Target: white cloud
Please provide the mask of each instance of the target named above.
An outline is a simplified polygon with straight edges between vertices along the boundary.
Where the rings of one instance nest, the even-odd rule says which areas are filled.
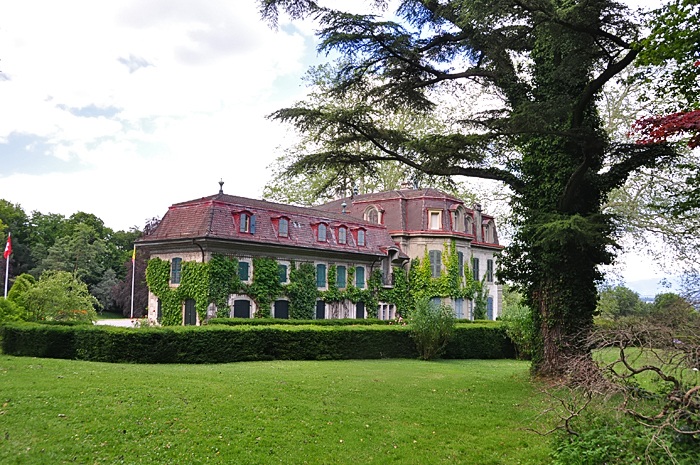
[[[0,53],[4,80],[0,81],[0,143],[8,143],[11,134],[24,134],[49,145],[50,157],[78,161],[79,172],[36,175],[36,168],[3,177],[0,167],[0,197],[22,204],[26,209],[69,214],[79,210],[95,213],[116,229],[138,224],[148,217],[164,214],[169,204],[217,192],[220,177],[226,181],[226,192],[258,197],[268,176],[265,170],[285,136],[285,128],[266,120],[264,116],[296,99],[305,90],[298,86],[275,87],[288,76],[296,80],[306,67],[308,38],[297,32],[274,31],[260,20],[255,2],[142,0],[126,3],[28,1],[5,3],[0,24]]]

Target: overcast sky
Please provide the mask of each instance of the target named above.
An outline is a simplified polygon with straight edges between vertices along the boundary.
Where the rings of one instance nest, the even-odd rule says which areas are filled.
[[[291,143],[294,136],[278,123],[267,121],[264,116],[303,97],[302,75],[310,65],[325,62],[326,56],[317,57],[312,24],[282,22],[276,32],[261,21],[254,0],[208,0],[186,1],[149,0],[101,2],[89,1],[20,1],[2,1],[0,14],[0,198],[22,205],[28,213],[33,210],[69,215],[79,210],[95,214],[113,229],[141,228],[146,218],[163,215],[170,204],[216,193],[219,179],[225,180],[224,192],[258,199],[270,174],[266,168],[280,153],[279,148]],[[653,277],[653,267],[634,262],[623,275],[631,280]]]

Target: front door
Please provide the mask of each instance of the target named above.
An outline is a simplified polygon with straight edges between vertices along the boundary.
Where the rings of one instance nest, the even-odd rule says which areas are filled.
[[[360,301],[358,301],[356,305],[356,319],[364,319],[365,307],[364,302]]]
[[[275,310],[274,314],[275,318],[284,319],[289,319],[289,302],[286,300],[277,300],[275,303]]]
[[[234,305],[233,318],[250,318],[250,301],[246,300],[234,300]]]
[[[320,300],[316,302],[316,320],[325,319],[325,302]]]
[[[187,299],[185,302],[185,306],[184,325],[196,325],[196,304],[194,299]]]

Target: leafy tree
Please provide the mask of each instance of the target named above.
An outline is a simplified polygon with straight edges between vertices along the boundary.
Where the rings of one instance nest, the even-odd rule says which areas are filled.
[[[500,319],[504,324],[505,331],[514,344],[516,349],[516,354],[519,359],[530,359],[532,352],[532,345],[535,333],[530,309],[522,303],[522,295],[507,284],[503,284],[503,313]]]
[[[113,269],[107,269],[102,276],[99,282],[89,288],[90,292],[98,301],[103,309],[111,312],[115,307],[115,303],[112,297],[112,288],[118,285],[120,282]]]
[[[670,0],[660,8],[653,11],[648,15],[648,24],[652,32],[641,42],[644,46],[639,55],[637,62],[638,66],[650,66],[654,68],[647,81],[652,84],[656,94],[667,102],[667,113],[680,110],[698,109],[700,102],[700,75],[697,67],[700,63],[700,6],[696,0]]]
[[[149,289],[146,283],[146,270],[149,253],[147,249],[140,247],[136,252],[135,266],[136,274],[134,281],[134,317],[139,318],[147,314]],[[111,296],[117,308],[120,309],[123,316],[128,317],[131,315],[131,292],[132,274],[133,268],[131,262],[131,258],[123,264],[127,271],[125,277],[112,287],[111,292]]]
[[[36,285],[36,281],[33,276],[25,273],[17,277],[7,295],[7,299],[16,303],[20,300],[20,296]]]
[[[263,197],[278,202],[312,206],[357,193],[361,194],[380,191],[400,189],[403,183],[408,182],[413,186],[434,187],[459,196],[458,187],[449,177],[432,176],[396,161],[368,161],[359,166],[341,161],[312,167],[304,158],[311,149],[318,153],[329,153],[335,150],[335,131],[328,131],[326,127],[309,127],[309,131],[303,134],[301,140],[291,147],[269,167],[273,172],[272,178],[264,188]],[[305,78],[311,90],[307,98],[308,102],[327,111],[351,111],[357,97],[356,93],[350,92],[340,95],[332,92],[338,67],[325,64],[310,69]],[[394,130],[409,130],[415,132],[424,132],[441,123],[437,118],[431,118],[422,113],[409,111],[397,111],[384,113],[384,124]],[[355,140],[353,150],[380,155],[379,149],[368,141]]]
[[[13,204],[5,199],[0,199],[0,230],[0,234],[4,245],[7,238],[7,233],[11,233],[12,237],[12,251],[10,271],[10,279],[18,275],[29,271],[34,265],[28,243],[29,230],[28,217],[22,208],[19,204]],[[1,273],[4,282],[5,264],[3,260]]]
[[[672,164],[677,154],[668,146],[613,143],[602,128],[595,104],[603,86],[630,65],[639,54],[640,25],[626,7],[610,0],[578,2],[503,0],[485,2],[402,0],[392,21],[370,14],[354,14],[322,7],[307,0],[260,0],[262,16],[274,23],[280,10],[295,18],[314,17],[320,24],[320,52],[340,52],[343,60],[328,92],[339,97],[354,96],[348,107],[336,108],[302,102],[273,114],[274,119],[291,124],[304,135],[322,131],[333,136],[323,151],[311,148],[293,167],[299,171],[347,165],[361,168],[376,162],[397,161],[430,175],[474,177],[502,181],[513,191],[511,205],[517,230],[503,260],[504,271],[499,277],[515,281],[522,290],[539,333],[533,349],[534,368],[541,373],[560,373],[569,355],[587,350],[581,339],[575,336],[592,327],[597,295],[596,285],[601,279],[599,265],[612,263],[617,226],[611,217],[600,212],[609,191],[621,185],[634,170]],[[445,122],[426,131],[386,126],[387,114],[420,113]],[[375,150],[358,150],[358,144],[371,145]]]
[[[89,286],[97,284],[100,280],[105,269],[103,265],[106,250],[105,241],[99,238],[93,228],[86,224],[77,224],[72,228],[72,234],[58,239],[48,250],[48,255],[32,273],[36,275],[41,273],[45,270],[66,271],[74,274]]]
[[[100,304],[88,291],[87,286],[70,273],[63,271],[45,271],[35,285],[22,294],[17,303],[24,307],[32,320],[96,320],[95,306],[99,308]]]
[[[621,317],[638,316],[646,316],[649,312],[649,305],[642,301],[638,293],[624,286],[603,286],[599,294],[598,311],[601,317],[616,320]]]

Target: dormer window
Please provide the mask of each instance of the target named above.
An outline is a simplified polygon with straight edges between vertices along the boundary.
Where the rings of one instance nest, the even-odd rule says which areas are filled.
[[[452,225],[453,231],[460,232],[465,232],[465,215],[462,207],[458,207],[452,214]]]
[[[325,224],[322,223],[318,225],[318,229],[317,238],[318,242],[326,242],[327,240],[327,228]]]
[[[471,217],[468,217],[466,223],[466,233],[472,235],[474,235],[473,220]]]
[[[344,227],[340,227],[338,230],[338,243],[341,244],[346,244],[347,242],[347,229]]]
[[[357,245],[360,246],[365,246],[365,231],[360,229],[360,230],[357,231]]]
[[[288,237],[289,220],[288,222],[288,220],[284,218],[280,218],[279,221],[278,237]]]
[[[428,210],[428,216],[429,223],[428,225],[431,230],[442,230],[441,210]]]
[[[381,224],[381,217],[379,209],[375,206],[370,206],[365,209],[364,214],[364,219],[369,222],[377,224]]]
[[[255,234],[255,216],[248,213],[240,213],[240,226],[239,231],[242,233],[246,233]]]

